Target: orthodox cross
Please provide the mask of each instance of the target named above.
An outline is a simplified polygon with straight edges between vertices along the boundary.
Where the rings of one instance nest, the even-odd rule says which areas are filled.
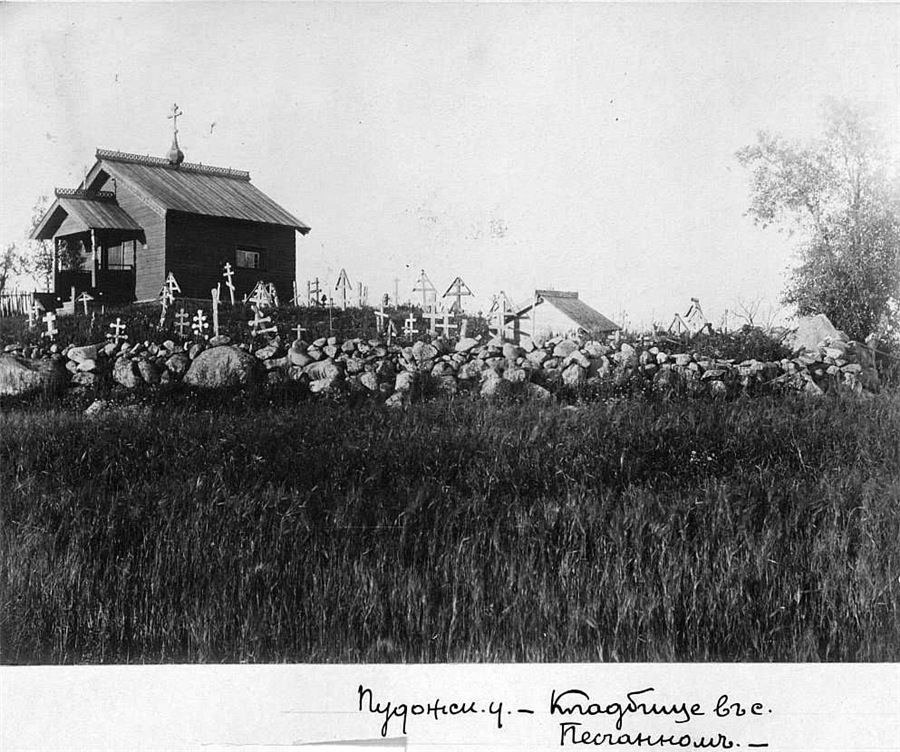
[[[411,338],[418,333],[418,329],[415,327],[416,319],[414,315],[411,312],[406,320],[405,319],[403,332],[406,337]]]
[[[416,287],[413,288],[413,292],[422,292],[422,308],[423,312],[429,310],[429,297],[433,302],[436,298],[436,290],[434,286],[423,269],[416,283]]]
[[[207,318],[202,309],[198,309],[193,319],[192,328],[196,336],[201,337],[205,335],[205,332],[208,327]]]
[[[177,104],[173,104],[172,110],[172,114],[168,115],[167,119],[173,119],[173,134],[177,136],[178,131],[177,128],[177,118],[184,113],[179,109]]]
[[[691,329],[681,316],[681,315],[675,312],[673,320],[668,329],[668,333],[678,336],[686,333],[690,333]]]
[[[504,337],[507,319],[507,300],[505,294],[501,292],[500,296],[496,300],[492,311],[491,324],[490,329],[502,342]]]
[[[384,303],[382,303],[381,308],[373,312],[376,318],[376,329],[379,334],[386,328],[385,321],[389,320],[389,316],[384,310]]]
[[[321,293],[319,280],[316,276],[314,283],[307,281],[308,305],[311,307],[320,305],[320,295]]]
[[[55,325],[56,321],[56,316],[54,312],[48,311],[43,318],[43,320],[46,324],[48,330],[42,335],[52,339],[58,334],[58,330]]]
[[[364,285],[360,282],[358,285],[358,306],[361,307],[365,306],[367,304],[368,294],[368,287]]]
[[[211,289],[212,306],[213,335],[217,337],[219,336],[219,311],[218,311],[220,300],[220,288],[217,284],[217,287]]]
[[[234,298],[235,287],[233,281],[234,272],[230,262],[226,262],[223,275],[226,279],[226,285],[229,290],[231,306],[235,306],[235,296]]]
[[[251,332],[253,336],[257,336],[268,333],[277,333],[277,326],[274,325],[266,326],[266,324],[271,324],[271,318],[268,316],[262,316],[262,310],[257,306],[253,306],[254,316],[250,323]]]
[[[397,330],[394,322],[392,319],[388,319],[388,324],[386,333],[387,335],[387,344],[390,345],[392,341],[392,338],[397,336]]]
[[[181,293],[181,289],[175,278],[173,273],[170,271],[165,281],[164,287],[168,292],[170,299],[174,301],[174,293],[177,292]]]
[[[293,296],[291,302],[294,306],[299,307],[302,305],[299,288],[296,280],[294,280],[292,284],[293,286]]]
[[[458,325],[450,323],[450,312],[445,312],[443,316],[443,322],[437,325],[437,328],[441,329],[443,338],[449,338],[451,329],[456,329]]]
[[[107,334],[107,338],[112,339],[117,346],[122,340],[128,339],[127,334],[124,334],[127,325],[117,316],[117,320],[109,325],[113,332]]]
[[[266,285],[267,292],[269,296],[270,301],[275,307],[279,307],[279,301],[277,289],[273,282],[271,282]]]
[[[188,314],[183,307],[175,314],[176,326],[180,337],[184,338],[188,324]]]
[[[710,325],[701,308],[699,299],[692,297],[691,302],[692,304],[684,318],[689,326],[693,333],[698,333]]]
[[[40,310],[35,300],[32,299],[31,303],[27,310],[28,320],[28,324],[29,328],[34,327],[35,323],[38,319]]]
[[[271,307],[272,303],[270,292],[267,285],[261,281],[258,281],[251,294],[249,301],[255,306],[259,308],[264,308]]]
[[[471,290],[461,278],[457,276],[442,297],[444,298],[451,297],[455,298],[455,302],[451,307],[451,311],[458,312],[462,311],[461,298],[465,296],[472,296],[473,294]]]
[[[95,299],[85,290],[76,300],[76,302],[81,302],[83,305],[84,314],[87,315],[88,313],[88,303]]]
[[[341,290],[342,308],[346,310],[347,304],[347,289],[353,289],[345,269],[342,268],[340,273],[334,290]]]
[[[429,333],[432,335],[436,335],[437,331],[437,320],[444,316],[443,312],[435,311],[428,311],[423,313],[423,317],[428,319],[430,323],[429,326]]]

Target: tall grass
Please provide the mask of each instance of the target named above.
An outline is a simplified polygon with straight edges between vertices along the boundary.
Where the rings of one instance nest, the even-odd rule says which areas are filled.
[[[4,663],[288,661],[899,660],[900,650],[900,395],[886,393],[867,401],[762,398],[728,403],[635,400],[567,408],[460,400],[417,404],[405,411],[287,400],[271,407],[234,395],[214,406],[171,398],[92,420],[77,413],[16,406],[0,422],[2,653]]]

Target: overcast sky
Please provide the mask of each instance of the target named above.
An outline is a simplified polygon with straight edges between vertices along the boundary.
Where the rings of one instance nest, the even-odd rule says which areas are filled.
[[[459,274],[477,294],[476,309],[502,288],[517,302],[539,287],[574,290],[609,317],[636,325],[668,321],[697,295],[716,324],[726,309],[762,298],[764,308],[776,305],[796,239],[756,228],[746,216],[749,178],[733,157],[762,128],[805,139],[821,131],[820,108],[824,97],[846,98],[873,108],[895,155],[900,155],[900,5],[620,5],[140,4],[0,5],[0,242],[22,241],[35,199],[58,186],[77,186],[97,147],[164,156],[172,139],[168,112],[175,101],[183,111],[178,137],[188,160],[249,170],[253,183],[313,228],[297,241],[300,283],[318,275],[333,285],[342,266],[376,298],[400,280],[401,297],[409,294],[422,267],[441,291]]]

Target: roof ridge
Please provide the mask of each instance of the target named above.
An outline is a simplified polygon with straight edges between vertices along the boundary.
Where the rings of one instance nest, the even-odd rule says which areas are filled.
[[[250,182],[250,172],[226,167],[220,167],[196,163],[184,162],[179,165],[172,165],[167,159],[163,158],[98,148],[96,152],[96,159],[102,160],[137,163],[149,166],[166,168],[182,172],[189,172],[229,178]]]
[[[116,194],[111,191],[98,190],[78,188],[55,188],[55,196],[58,198],[71,198],[98,201],[116,201]]]

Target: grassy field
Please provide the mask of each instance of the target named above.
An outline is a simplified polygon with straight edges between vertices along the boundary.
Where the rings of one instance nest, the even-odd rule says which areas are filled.
[[[174,390],[150,395],[136,408],[89,420],[79,410],[37,403],[8,406],[0,418],[2,662],[9,663],[153,662],[512,661],[900,660],[900,394],[887,392],[868,400],[765,398],[730,402],[626,400],[567,407],[487,403],[466,398],[417,404],[405,411],[305,400],[290,392],[211,397]]]

